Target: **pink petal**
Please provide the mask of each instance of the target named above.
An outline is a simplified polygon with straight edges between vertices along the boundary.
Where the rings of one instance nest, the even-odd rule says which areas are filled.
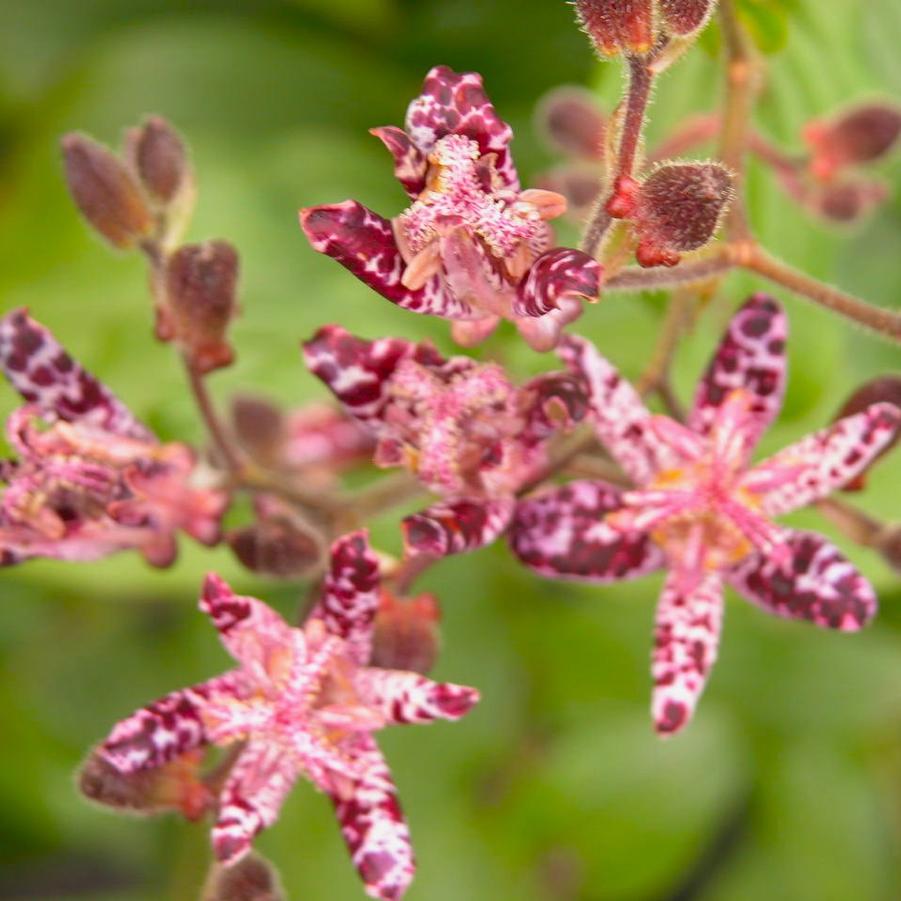
[[[583,420],[588,413],[589,403],[584,382],[573,374],[565,372],[552,372],[535,377],[522,386],[521,396],[528,399],[528,405],[524,413],[526,421],[520,438],[528,444],[545,441],[563,430],[567,430]]]
[[[330,325],[320,329],[303,347],[306,363],[311,372],[326,384],[353,417],[366,423],[381,420],[386,401],[388,383],[402,360],[411,359],[421,363],[440,365],[445,361],[429,344],[416,344],[399,339],[386,338],[369,341],[355,337],[340,326]]]
[[[330,569],[326,576],[322,595],[309,617],[321,619],[329,633],[346,641],[349,651],[358,664],[364,665],[368,662],[371,652],[373,622],[377,611],[380,588],[378,560],[369,545],[367,531],[358,531],[341,537],[332,545]]]
[[[405,549],[408,554],[427,554],[440,557],[477,550],[495,541],[508,525],[516,503],[514,498],[462,499],[438,503],[416,514],[406,517],[402,524]]]
[[[561,300],[567,298],[595,300],[599,297],[602,268],[596,260],[581,251],[565,248],[555,248],[540,255],[533,263],[526,276],[517,287],[517,297],[513,304],[513,311],[516,316],[540,317],[560,307]]]
[[[277,744],[269,744],[251,739],[232,768],[220,795],[217,818],[212,830],[212,845],[217,860],[226,865],[234,864],[250,850],[254,836],[277,820],[282,804],[297,778],[297,769],[286,749]]]
[[[479,700],[479,693],[475,688],[449,683],[437,683],[415,672],[372,668],[359,671],[355,684],[366,705],[381,710],[386,723],[396,724],[427,723],[436,719],[457,720],[467,713]]]
[[[363,880],[367,894],[383,901],[400,901],[413,877],[415,866],[408,828],[403,818],[390,772],[379,750],[369,735],[359,735],[354,738],[351,748],[354,761],[363,768],[363,775],[342,792],[330,791],[335,807],[336,815],[353,862]]]
[[[476,73],[457,73],[445,66],[437,66],[430,70],[424,82],[421,96],[414,100],[408,108],[405,127],[408,134],[423,153],[427,155],[439,139],[450,134],[460,134],[477,141],[482,155],[492,153],[496,155],[496,168],[505,186],[514,191],[519,191],[519,181],[508,150],[513,134],[511,127],[498,117],[484,90],[481,76]]]
[[[621,509],[621,492],[616,488],[603,482],[572,481],[559,488],[519,502],[508,536],[512,550],[525,565],[542,575],[603,584],[637,577],[660,568],[664,563],[663,553],[643,534],[625,534],[604,522],[606,513]]]
[[[425,187],[425,178],[428,164],[424,155],[403,130],[393,125],[369,130],[371,134],[379,138],[394,158],[394,174],[411,198],[417,198]]]
[[[335,259],[359,279],[388,300],[409,311],[452,319],[480,318],[471,307],[446,289],[440,275],[434,275],[420,288],[410,291],[401,282],[406,266],[396,243],[390,222],[355,201],[349,200],[342,203],[303,209],[300,214],[301,227],[314,249]]]
[[[723,615],[722,581],[716,572],[707,572],[698,580],[673,570],[668,576],[657,608],[652,666],[653,681],[652,714],[656,731],[662,735],[671,735],[682,729],[691,718],[711,668],[716,660]]]
[[[734,316],[698,388],[689,421],[691,430],[707,435],[714,423],[718,409],[733,390],[742,389],[753,394],[750,411],[753,416],[753,426],[745,432],[744,440],[748,453],[755,446],[760,436],[769,426],[780,410],[784,393],[786,372],[785,344],[787,335],[787,318],[777,301],[765,294],[756,294],[747,300]]]
[[[236,673],[227,673],[187,689],[176,691],[147,705],[116,725],[99,749],[99,753],[121,773],[129,773],[163,766],[185,753],[206,744],[210,740],[201,714],[206,705],[219,699],[236,697],[241,690],[241,676]]]
[[[881,402],[872,405],[860,413],[842,418],[830,426],[803,439],[762,462],[745,477],[744,483],[749,490],[762,493],[762,512],[768,516],[778,516],[809,504],[842,487],[865,469],[884,447],[893,440],[901,422],[901,409],[890,403]]]
[[[252,597],[236,595],[224,579],[214,573],[208,573],[204,581],[199,607],[211,617],[227,650],[246,670],[255,681],[265,684],[272,676],[268,669],[269,664],[286,650],[294,647],[294,638],[298,630],[292,630],[280,615],[263,602]]]
[[[759,552],[751,554],[730,572],[728,579],[735,589],[752,602],[771,613],[787,618],[808,620],[820,626],[845,631],[857,631],[872,619],[877,609],[877,600],[873,587],[841,553],[836,547],[818,534],[792,531],[788,534],[787,543],[790,555],[787,561],[780,562]]]
[[[120,435],[141,440],[156,441],[151,432],[141,424],[117,397],[71,358],[48,330],[28,316],[24,309],[17,309],[0,319],[0,366],[13,386],[25,400],[38,406],[45,417],[86,424]]]
[[[585,339],[568,335],[561,344],[558,353],[570,370],[582,376],[587,383],[596,433],[598,438],[629,477],[639,485],[650,482],[658,471],[670,468],[678,463],[678,459],[667,445],[660,440],[652,426],[650,414],[636,391],[604,357]]]

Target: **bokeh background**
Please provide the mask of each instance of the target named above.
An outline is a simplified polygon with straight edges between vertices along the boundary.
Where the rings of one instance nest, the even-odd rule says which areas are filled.
[[[481,686],[484,703],[462,723],[388,732],[383,739],[412,828],[420,866],[410,901],[645,901],[876,901],[901,897],[901,591],[884,562],[841,541],[881,591],[882,615],[865,633],[847,637],[768,617],[730,596],[721,655],[695,723],[674,741],[658,742],[648,725],[649,637],[659,578],[601,590],[537,580],[516,565],[502,544],[437,566],[421,583],[442,598],[444,647],[436,675]],[[297,342],[329,320],[368,336],[429,337],[451,351],[444,324],[397,310],[309,248],[295,224],[298,206],[355,197],[390,216],[404,205],[386,154],[366,128],[400,121],[427,68],[437,63],[481,71],[500,113],[516,126],[515,156],[526,179],[552,161],[531,129],[535,99],[561,82],[590,84],[610,109],[620,89],[618,64],[597,64],[564,2],[508,0],[4,0],[0,5],[0,308],[25,304],[165,437],[202,438],[172,353],[149,338],[150,310],[141,260],[109,252],[80,223],[63,185],[57,141],[66,130],[83,129],[112,144],[147,112],[167,115],[191,142],[201,195],[189,238],[227,237],[242,252],[242,316],[235,329],[239,363],[211,380],[218,398],[251,388],[293,405],[326,395],[301,366]],[[184,545],[178,565],[160,574],[129,554],[89,566],[34,562],[0,575],[0,899],[135,901],[196,898],[208,861],[206,829],[177,819],[121,820],[78,799],[72,775],[86,751],[116,720],[155,696],[222,670],[227,658],[194,601],[202,573],[211,567],[290,614],[303,587],[262,581],[238,569],[227,553]],[[744,0],[744,9],[770,64],[758,125],[774,139],[798,149],[800,124],[846,101],[900,93],[901,6],[894,0]],[[758,167],[750,171],[751,212],[760,237],[785,259],[878,303],[896,307],[901,296],[899,172],[887,167],[895,198],[853,232],[829,230],[793,207]],[[826,422],[855,383],[898,366],[898,351],[795,299],[785,298],[792,324],[790,388],[784,413],[761,450],[771,450]],[[301,783],[258,847],[278,865],[290,899],[320,901],[363,897],[326,800]],[[649,354],[666,296],[609,296],[577,325],[629,374],[638,374]],[[664,135],[685,113],[713,108],[719,92],[715,28],[661,83],[652,111],[651,139]],[[732,307],[758,282],[732,276],[701,326],[680,349],[676,381],[686,397]],[[875,471],[861,502],[874,513],[897,518],[901,497],[898,454]],[[501,356],[522,375],[553,366],[553,360],[532,354],[507,330],[480,352]],[[375,524],[379,545],[397,550],[396,516]],[[793,522],[834,533],[810,511]],[[13,408],[12,391],[1,390],[0,413]]]

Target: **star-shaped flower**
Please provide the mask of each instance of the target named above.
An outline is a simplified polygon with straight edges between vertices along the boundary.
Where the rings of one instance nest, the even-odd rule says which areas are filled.
[[[184,444],[163,444],[106,388],[69,356],[47,329],[30,319],[24,310],[16,310],[0,319],[0,367],[28,404],[13,413],[7,423],[7,438],[19,459],[0,462],[0,478],[9,484],[0,500],[0,566],[36,557],[50,557],[69,560],[93,560],[123,549],[138,548],[151,563],[162,566],[171,563],[176,553],[174,534],[180,528],[205,545],[217,542],[227,497],[222,491],[193,486],[194,456]]]
[[[564,213],[566,204],[563,196],[546,190],[522,190],[509,153],[512,129],[498,117],[483,88],[479,74],[458,74],[441,65],[429,71],[421,94],[407,110],[406,130],[390,126],[373,130],[395,158],[395,174],[413,201],[410,207],[390,222],[355,201],[301,210],[301,226],[315,250],[333,257],[374,290],[404,309],[454,320],[453,333],[456,341],[469,346],[485,338],[503,318],[512,320],[533,349],[546,350],[556,345],[562,328],[581,313],[581,299],[598,297],[601,266],[592,258],[577,250],[555,247],[547,221]]]
[[[859,630],[876,612],[876,597],[871,586],[838,549],[817,534],[789,530],[771,519],[824,497],[858,475],[892,439],[901,421],[901,410],[890,403],[876,403],[752,466],[749,458],[759,438],[781,408],[785,377],[786,318],[776,300],[755,294],[736,314],[698,389],[687,425],[648,412],[637,394],[608,361],[583,339],[569,338],[560,351],[569,366],[587,380],[591,394],[591,413],[598,437],[637,487],[628,492],[602,482],[577,481],[520,503],[510,533],[513,550],[526,565],[544,575],[604,584],[668,567],[669,571],[657,611],[652,667],[654,683],[652,713],[657,732],[674,733],[689,721],[716,656],[722,618],[724,582],[768,612],[846,631]]]
[[[282,802],[301,773],[332,799],[345,842],[370,896],[388,901],[401,898],[414,874],[413,853],[390,773],[371,733],[387,725],[459,719],[479,700],[476,689],[432,681],[417,673],[368,667],[379,592],[378,564],[363,531],[341,537],[332,547],[330,568],[320,599],[302,628],[291,628],[275,611],[254,598],[237,596],[221,578],[211,573],[205,582],[199,607],[211,617],[227,649],[239,666],[211,680],[160,698],[119,723],[94,753],[122,774],[137,774],[173,764],[207,745],[243,745],[214,802],[216,819],[211,834],[216,859],[229,866],[249,853],[253,836],[276,821]]]
[[[443,555],[476,549],[496,539],[508,525],[516,503],[515,493],[546,464],[549,438],[583,418],[589,404],[580,378],[568,373],[548,373],[515,387],[499,365],[457,356],[445,360],[430,343],[412,343],[399,339],[361,340],[336,325],[323,327],[304,347],[307,365],[333,392],[348,413],[372,432],[376,439],[375,462],[381,466],[406,466],[443,501],[403,521],[407,551]]]

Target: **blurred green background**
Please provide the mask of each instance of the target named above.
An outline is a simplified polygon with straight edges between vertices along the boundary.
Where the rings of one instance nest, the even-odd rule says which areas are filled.
[[[601,590],[537,580],[516,565],[502,545],[442,563],[421,583],[442,597],[444,650],[436,675],[481,686],[485,701],[462,723],[388,732],[383,737],[413,832],[420,865],[410,901],[576,901],[782,901],[872,901],[901,898],[901,589],[879,558],[840,542],[881,591],[882,615],[863,635],[845,636],[770,618],[731,596],[720,659],[692,728],[666,744],[654,738],[648,721],[649,637],[659,578]],[[427,68],[437,63],[481,71],[497,108],[516,128],[515,156],[525,180],[551,162],[530,127],[535,100],[548,88],[564,82],[594,84],[610,109],[620,88],[618,65],[597,63],[560,0],[198,0],[4,0],[0,5],[0,307],[26,305],[165,437],[202,437],[171,352],[149,339],[150,312],[141,260],[108,252],[80,223],[63,185],[57,142],[64,131],[81,128],[112,144],[147,112],[168,116],[192,144],[201,195],[189,238],[226,237],[242,252],[242,316],[235,329],[239,363],[211,380],[218,398],[251,387],[292,405],[325,395],[301,366],[296,344],[320,324],[336,320],[357,333],[433,339],[450,351],[445,324],[397,310],[309,248],[296,226],[297,207],[355,197],[390,216],[404,205],[386,154],[366,128],[400,121]],[[71,776],[86,751],[118,719],[153,697],[222,670],[227,658],[194,602],[202,573],[212,567],[289,614],[301,587],[261,581],[239,570],[225,551],[207,552],[186,545],[176,568],[160,574],[128,554],[94,565],[31,563],[0,575],[0,899],[195,899],[208,861],[206,829],[173,819],[119,819],[78,799]],[[901,4],[889,0],[744,0],[770,67],[758,124],[775,139],[797,149],[800,124],[846,101],[900,92]],[[886,306],[899,304],[901,201],[896,167],[894,199],[851,233],[828,230],[791,206],[760,169],[750,173],[751,211],[760,237],[788,261]],[[855,383],[898,365],[898,351],[795,299],[786,298],[793,330],[790,389],[784,414],[762,447],[767,452],[826,422]],[[277,864],[294,901],[362,898],[326,799],[301,784],[258,847]],[[638,374],[648,356],[666,298],[611,295],[577,325],[630,374]],[[664,135],[684,114],[713,107],[719,85],[713,32],[663,79],[652,108],[651,138]],[[756,282],[735,276],[678,357],[678,384],[686,397],[730,310]],[[874,473],[862,502],[874,513],[897,518],[901,498],[898,454]],[[552,366],[505,332],[488,346],[523,374]],[[396,517],[375,528],[381,547],[398,549]],[[793,520],[834,535],[814,513]],[[15,406],[11,391],[1,391],[0,414]]]

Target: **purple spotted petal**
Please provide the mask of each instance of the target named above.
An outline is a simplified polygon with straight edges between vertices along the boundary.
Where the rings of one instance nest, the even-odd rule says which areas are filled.
[[[370,133],[379,138],[394,158],[394,174],[411,198],[417,198],[425,188],[425,178],[428,164],[425,156],[402,129],[394,126],[370,129]]]
[[[382,710],[386,723],[395,724],[428,723],[437,719],[456,720],[466,714],[479,700],[479,693],[476,689],[456,684],[435,682],[417,673],[399,670],[368,668],[360,672],[354,685],[367,706]]]
[[[698,581],[673,570],[668,576],[656,612],[654,648],[652,655],[652,673],[654,684],[652,699],[652,713],[655,729],[660,735],[671,735],[683,728],[691,718],[717,655],[723,614],[722,580],[717,572],[707,572]]]
[[[446,289],[440,275],[432,275],[421,288],[410,290],[403,285],[402,279],[406,266],[397,246],[390,222],[357,202],[349,200],[342,203],[308,208],[300,212],[301,226],[313,249],[335,259],[359,279],[391,302],[409,311],[452,319],[469,319],[483,316]]]
[[[516,299],[513,305],[513,311],[517,316],[540,317],[559,308],[563,299],[598,299],[602,268],[596,260],[581,251],[565,248],[557,248],[543,253],[535,260],[526,276],[518,285]]]
[[[425,79],[421,95],[410,104],[406,118],[406,131],[422,152],[427,155],[439,139],[450,134],[460,134],[477,141],[482,155],[493,153],[496,157],[496,168],[506,188],[519,191],[518,177],[509,152],[509,145],[513,136],[512,128],[498,116],[484,90],[481,76],[476,73],[457,73],[445,66],[437,66],[430,70]]]
[[[664,555],[644,534],[631,535],[615,529],[603,521],[606,514],[621,508],[621,491],[605,482],[572,481],[559,488],[520,502],[509,531],[509,542],[515,554],[525,565],[544,576],[577,580],[601,584],[637,577],[660,568],[664,565]]]
[[[698,388],[689,421],[690,428],[702,434],[709,433],[719,408],[732,391],[739,389],[752,393],[750,428],[746,428],[745,442],[746,451],[750,452],[761,435],[776,417],[782,405],[786,378],[785,346],[787,334],[787,319],[780,305],[767,294],[755,294],[735,314]]]
[[[340,326],[330,325],[322,327],[303,347],[306,363],[311,372],[325,383],[354,418],[365,423],[375,423],[382,417],[387,398],[387,385],[401,361],[408,359],[427,365],[440,365],[445,361],[430,344],[416,344],[399,339],[386,338],[369,341],[355,337]]]
[[[400,901],[415,873],[415,863],[408,828],[404,820],[391,774],[375,742],[367,735],[353,736],[351,747],[353,760],[362,770],[362,775],[341,792],[330,791],[339,824],[353,862],[370,896],[385,901]]]
[[[436,504],[416,514],[406,517],[402,524],[406,552],[412,554],[427,554],[439,557],[473,551],[485,546],[497,539],[507,526],[516,504],[514,498],[496,498],[491,500],[473,499],[462,499]]]
[[[570,370],[582,376],[588,387],[595,430],[599,440],[631,479],[640,485],[650,482],[659,471],[671,468],[679,462],[674,452],[658,435],[652,425],[651,416],[637,392],[603,356],[585,339],[568,335],[561,344],[558,353]]]
[[[309,616],[321,618],[329,633],[345,640],[350,654],[359,665],[366,665],[371,654],[372,630],[379,599],[380,583],[378,560],[369,545],[366,531],[359,531],[341,537],[332,545],[330,568],[326,576],[321,598]]]
[[[29,317],[24,309],[17,309],[0,319],[0,366],[15,389],[29,402],[37,405],[45,417],[86,424],[123,436],[143,440],[155,440],[152,434],[112,392],[75,362],[47,329]]]
[[[212,845],[217,860],[226,865],[233,864],[250,851],[254,836],[277,820],[283,801],[292,788],[297,776],[297,766],[279,745],[251,740],[230,771],[219,798],[217,817],[212,829]]]
[[[863,627],[877,612],[877,600],[873,587],[841,553],[838,549],[820,535],[803,532],[789,532],[786,542],[791,553],[788,562],[781,563],[758,552],[751,554],[729,573],[728,578],[733,587],[753,603],[781,617],[807,620],[820,626],[845,631],[856,631]]]
[[[584,382],[572,373],[554,372],[541,375],[527,382],[521,389],[522,396],[528,399],[525,412],[526,422],[519,437],[528,444],[544,441],[582,421],[588,413],[589,403]]]

